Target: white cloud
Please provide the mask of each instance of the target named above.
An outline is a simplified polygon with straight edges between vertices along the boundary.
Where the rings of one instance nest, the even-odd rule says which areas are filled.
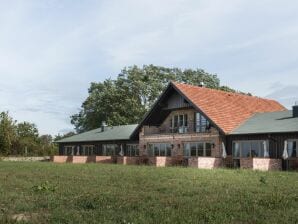
[[[116,76],[124,66],[150,64],[181,67],[202,68],[209,72],[219,74],[223,84],[262,96],[268,95],[277,90],[271,86],[278,81],[283,86],[288,86],[298,82],[297,72],[298,26],[298,4],[294,1],[224,1],[170,0],[160,1],[156,0],[94,1],[26,1],[0,1],[0,105],[3,110],[10,110],[18,120],[27,120],[37,123],[42,133],[48,132],[55,134],[60,130],[71,128],[68,117],[77,111],[86,96],[89,83],[93,81],[100,81],[111,76]],[[269,95],[279,99],[278,95]]]

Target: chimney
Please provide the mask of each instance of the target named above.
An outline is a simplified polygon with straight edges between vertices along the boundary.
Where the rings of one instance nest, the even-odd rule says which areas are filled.
[[[206,86],[204,82],[202,80],[199,85],[199,87],[205,87]]]
[[[295,105],[293,107],[293,117],[298,117],[298,101],[296,101]]]
[[[105,121],[102,121],[101,130],[103,133],[106,129],[107,127],[107,125]]]

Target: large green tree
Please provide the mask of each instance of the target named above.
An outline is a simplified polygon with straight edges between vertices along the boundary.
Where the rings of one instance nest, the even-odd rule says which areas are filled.
[[[124,68],[115,80],[109,79],[105,80],[104,82],[92,83],[88,91],[89,95],[82,105],[80,112],[71,116],[71,122],[75,127],[77,132],[87,131],[99,127],[104,120],[110,125],[121,125],[139,122],[144,115],[149,109],[170,81],[174,81],[197,85],[199,85],[203,81],[207,88],[220,89],[233,92],[236,91],[226,86],[220,86],[220,81],[216,74],[210,74],[201,69],[194,70],[190,69],[169,68],[151,65],[145,65],[142,67],[135,66]]]
[[[9,155],[11,152],[13,147],[17,140],[16,127],[16,121],[12,120],[14,119],[10,117],[8,112],[1,112],[0,115],[0,154],[3,155]]]

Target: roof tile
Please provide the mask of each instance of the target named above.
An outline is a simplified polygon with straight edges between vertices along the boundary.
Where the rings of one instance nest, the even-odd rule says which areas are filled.
[[[218,126],[226,133],[230,133],[249,118],[256,113],[271,112],[280,111],[284,111],[287,109],[276,101],[242,94],[238,93],[233,93],[202,87],[179,83],[173,82],[173,85],[178,89],[195,105]]]

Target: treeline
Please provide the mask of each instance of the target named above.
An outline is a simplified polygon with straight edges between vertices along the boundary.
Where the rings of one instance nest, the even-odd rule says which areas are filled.
[[[3,156],[17,155],[24,156],[40,156],[53,155],[57,153],[58,149],[57,145],[53,144],[54,138],[50,135],[40,135],[37,128],[35,124],[27,122],[23,122],[19,123],[11,117],[10,117],[8,112],[0,112],[0,155]]]

